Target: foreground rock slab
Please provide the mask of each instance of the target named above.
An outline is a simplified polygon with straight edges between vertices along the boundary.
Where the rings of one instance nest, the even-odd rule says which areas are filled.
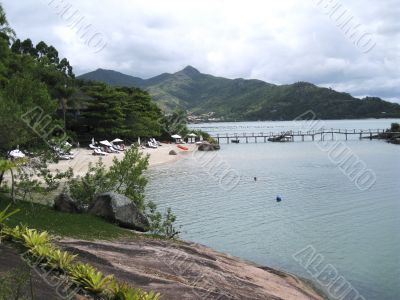
[[[164,300],[223,299],[254,300],[278,299],[315,300],[324,299],[308,284],[293,275],[268,268],[264,268],[257,265],[213,250],[207,247],[192,243],[157,240],[141,237],[131,240],[111,241],[88,241],[72,239],[64,239],[58,242],[60,246],[79,255],[79,259],[92,264],[102,271],[108,274],[113,274],[119,279],[145,290],[153,290],[161,293]]]
[[[142,213],[141,213],[132,200],[131,200],[125,196],[113,192],[110,192],[97,195],[92,203],[89,208],[89,213],[102,217],[105,219],[116,223],[120,226],[126,228],[140,231],[144,232],[148,230],[149,222],[146,216]]]

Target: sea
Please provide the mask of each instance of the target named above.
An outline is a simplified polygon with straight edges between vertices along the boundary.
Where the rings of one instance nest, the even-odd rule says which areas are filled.
[[[359,139],[358,135],[348,136],[347,142],[344,135],[329,135],[321,142],[317,136],[314,141],[306,137],[304,141],[297,139],[293,142],[281,143],[266,142],[241,139],[239,144],[227,144],[221,139],[221,151],[203,153],[199,152],[187,153],[176,163],[162,165],[148,170],[149,182],[146,191],[146,198],[158,204],[161,210],[171,207],[176,216],[181,238],[199,243],[244,259],[298,275],[310,280],[332,299],[339,298],[339,287],[350,292],[346,298],[343,293],[341,299],[355,299],[356,294],[368,300],[400,300],[400,147],[381,140]],[[399,119],[366,119],[359,120],[239,122],[192,124],[191,128],[203,130],[213,135],[243,134],[296,131],[310,131],[323,129],[360,130],[386,129]]]

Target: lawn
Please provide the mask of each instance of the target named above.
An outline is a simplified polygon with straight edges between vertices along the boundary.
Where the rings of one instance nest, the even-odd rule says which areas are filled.
[[[99,218],[88,214],[72,214],[55,211],[51,207],[39,204],[33,204],[21,201],[11,205],[11,209],[20,209],[20,212],[12,216],[6,223],[9,226],[15,226],[21,224],[40,230],[45,230],[54,235],[65,237],[71,237],[92,240],[96,239],[109,240],[122,237],[132,237],[136,235],[128,230],[118,227]],[[10,202],[9,198],[0,193],[0,210],[4,209]]]

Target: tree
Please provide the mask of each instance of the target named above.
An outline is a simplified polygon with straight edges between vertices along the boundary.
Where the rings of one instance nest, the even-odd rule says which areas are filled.
[[[161,113],[157,106],[153,103],[149,94],[143,90],[137,89],[125,89],[128,94],[128,96],[124,105],[123,109],[125,116],[125,132],[124,137],[132,140],[138,137],[159,137],[161,130],[159,120],[161,116]]]
[[[6,14],[0,2],[0,37],[2,37],[8,41],[9,43],[10,39],[12,41],[14,40],[16,35],[15,34],[14,30],[10,27],[6,17]]]

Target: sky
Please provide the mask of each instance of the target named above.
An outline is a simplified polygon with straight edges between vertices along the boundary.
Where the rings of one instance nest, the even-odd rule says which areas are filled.
[[[400,0],[285,0],[281,1],[259,0],[203,0],[199,1],[163,0],[79,0],[0,0],[7,14],[8,20],[20,39],[31,38],[35,44],[42,40],[58,49],[61,57],[67,57],[77,75],[100,68],[114,70],[130,75],[147,78],[166,72],[173,73],[190,64],[203,73],[230,78],[258,79],[277,84],[287,84],[304,81],[346,92],[358,97],[373,96],[400,103]]]

